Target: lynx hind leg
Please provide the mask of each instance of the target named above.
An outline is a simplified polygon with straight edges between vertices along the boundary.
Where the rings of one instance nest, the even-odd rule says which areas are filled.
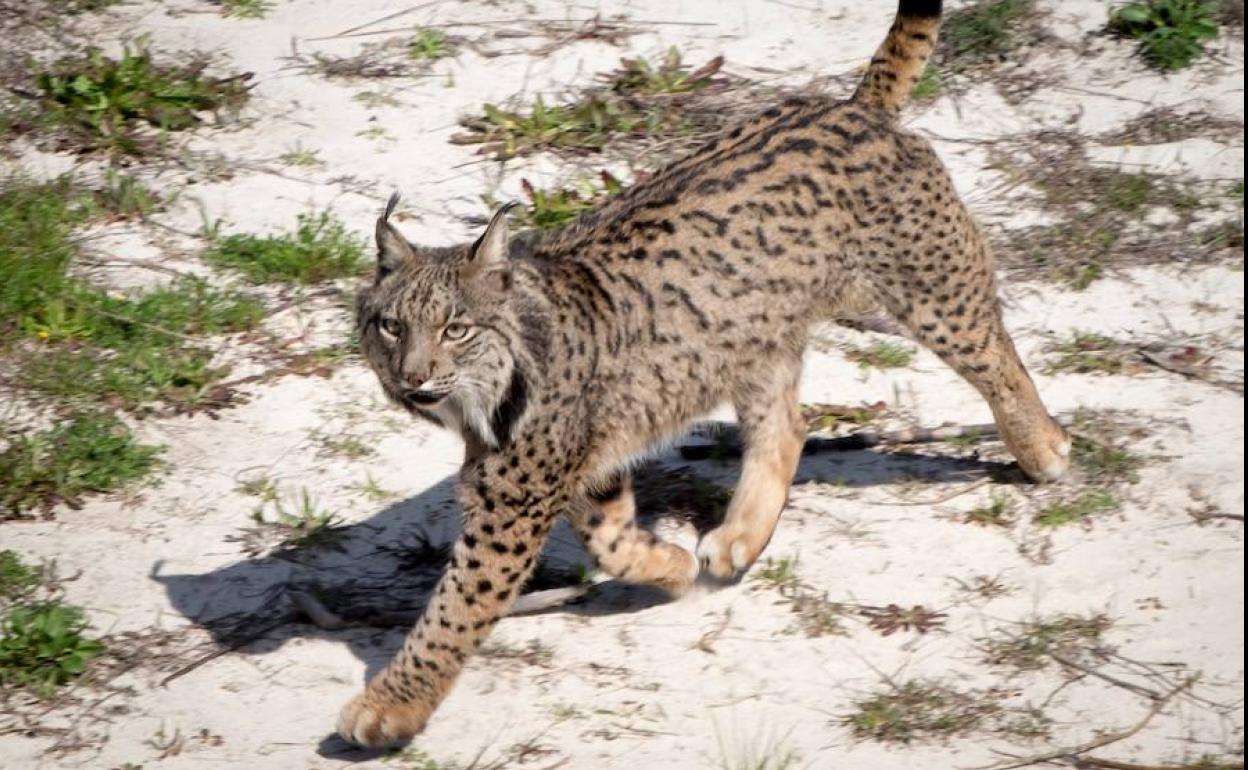
[[[635,519],[635,503],[630,476],[621,476],[610,488],[584,498],[573,506],[568,515],[574,528],[583,538],[587,548],[602,570],[613,577],[629,582],[659,586],[673,596],[684,595],[695,581],[699,570],[698,562],[692,553],[677,545],[663,541],[653,533],[637,526]]]
[[[743,443],[742,472],[722,524],[704,536],[698,546],[697,552],[707,573],[719,579],[736,579],[755,562],[770,540],[787,499],[789,488],[798,466],[805,437],[805,428],[796,396],[801,361],[777,365],[741,391],[734,399]]]
[[[1064,429],[1049,415],[1003,324],[989,252],[983,238],[946,183],[952,223],[934,233],[929,230],[903,234],[899,240],[917,244],[913,252],[894,256],[896,261],[882,266],[876,287],[889,311],[921,341],[973,385],[988,402],[1005,444],[1028,476],[1039,482],[1055,481],[1065,474],[1069,464],[1070,440]],[[911,264],[919,253],[932,264]]]

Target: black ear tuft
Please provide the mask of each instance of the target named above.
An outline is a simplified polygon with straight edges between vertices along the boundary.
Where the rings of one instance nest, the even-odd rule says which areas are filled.
[[[377,220],[375,234],[378,251],[377,276],[378,280],[396,269],[404,262],[413,258],[414,251],[408,242],[388,220],[399,203],[400,195],[396,190],[390,197],[382,214]]]

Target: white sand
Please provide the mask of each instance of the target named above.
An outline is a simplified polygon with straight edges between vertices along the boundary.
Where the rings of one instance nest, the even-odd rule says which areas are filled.
[[[721,767],[771,740],[802,757],[796,767],[854,769],[975,767],[996,761],[995,749],[1027,754],[1048,748],[983,737],[897,747],[855,741],[840,721],[857,699],[895,681],[930,675],[961,686],[1018,688],[1007,704],[1037,703],[1063,680],[1052,670],[1011,679],[979,662],[974,641],[996,627],[1040,614],[1104,612],[1116,622],[1105,638],[1129,658],[1200,671],[1199,696],[1232,705],[1224,714],[1190,700],[1174,702],[1136,735],[1100,753],[1151,764],[1243,749],[1243,523],[1195,524],[1187,510],[1209,503],[1223,512],[1243,514],[1243,397],[1162,371],[1139,376],[1041,375],[1043,343],[1077,328],[1124,338],[1207,334],[1219,369],[1243,382],[1243,274],[1236,269],[1136,269],[1098,281],[1086,291],[1008,282],[1008,322],[1051,410],[1120,409],[1148,431],[1129,448],[1151,458],[1117,512],[1053,532],[1047,560],[1036,558],[1038,532],[1026,519],[1006,532],[960,524],[955,516],[989,499],[987,487],[936,505],[895,505],[900,500],[935,500],[965,484],[944,463],[866,454],[815,457],[804,463],[786,515],[765,556],[799,558],[799,577],[837,601],[925,606],[949,613],[943,630],[883,636],[851,619],[848,637],[786,634],[794,618],[775,593],[750,583],[649,608],[591,606],[501,622],[495,641],[522,646],[535,639],[553,652],[547,667],[476,658],[415,746],[446,763],[512,757],[506,767],[628,768]],[[404,191],[409,238],[443,244],[472,234],[460,216],[484,214],[479,195],[517,196],[520,180],[567,177],[568,164],[541,157],[497,165],[447,142],[458,116],[491,101],[585,84],[627,54],[652,55],[678,44],[692,63],[722,52],[732,71],[798,86],[816,75],[847,75],[863,65],[889,25],[893,3],[807,2],[438,3],[382,26],[473,20],[626,16],[651,29],[618,47],[593,41],[570,44],[541,59],[518,53],[486,59],[470,51],[434,65],[426,79],[352,83],[329,82],[290,63],[292,37],[302,52],[353,53],[364,38],[310,42],[406,7],[382,0],[278,2],[267,19],[220,19],[206,3],[186,1],[124,5],[97,18],[101,43],[148,31],[159,50],[206,49],[257,76],[245,127],[199,133],[192,147],[224,158],[232,178],[188,183],[182,171],[157,176],[181,197],[160,222],[190,232],[200,225],[199,206],[231,230],[285,229],[297,213],[326,205],[364,233],[390,190]],[[143,422],[141,436],[169,445],[164,483],[130,500],[91,500],[81,511],[59,510],[53,522],[3,524],[3,547],[57,560],[65,572],[83,572],[66,590],[102,630],[179,629],[193,616],[263,607],[263,592],[298,572],[289,563],[249,560],[228,537],[247,525],[254,501],[235,490],[240,478],[268,471],[290,492],[304,488],[351,523],[376,526],[379,544],[418,528],[449,538],[457,515],[447,496],[460,452],[457,439],[384,407],[371,373],[351,364],[328,379],[289,377],[250,390],[251,402],[219,415]],[[397,645],[400,633],[328,632],[292,625],[160,688],[160,673],[140,668],[118,680],[136,688],[94,711],[121,705],[125,712],[77,724],[92,747],[57,756],[43,753],[57,738],[0,735],[0,765],[11,768],[332,768],[345,757],[317,755],[339,708]],[[1220,38],[1197,67],[1165,78],[1146,69],[1122,41],[1085,37],[1102,26],[1104,2],[1046,2],[1048,27],[1072,48],[1034,53],[1016,67],[1048,84],[1012,105],[986,83],[906,114],[907,125],[932,136],[963,194],[984,221],[1036,222],[975,142],[1047,127],[1105,132],[1156,106],[1196,108],[1243,120],[1243,39]],[[926,351],[909,368],[865,375],[836,352],[810,352],[803,401],[887,402],[920,424],[987,422],[988,408],[971,389]],[[1073,745],[1137,721],[1149,701],[1089,677],[1063,690],[1046,709],[1056,720],[1050,745]],[[1208,179],[1243,180],[1243,135],[1232,145],[1201,138],[1155,147],[1093,147],[1096,161]],[[112,235],[99,248],[142,258],[194,259],[195,239],[145,233]],[[289,310],[270,322],[275,329],[325,340],[344,320],[328,311]],[[357,461],[320,457],[311,433],[345,431],[366,438],[378,456]],[[989,602],[966,604],[954,581],[995,575],[1014,592]],[[404,500],[396,510],[362,496],[357,487],[369,476]],[[319,166],[283,168],[276,158],[297,146],[318,151]],[[399,105],[369,110],[352,96],[363,90],[390,92]],[[151,741],[181,733],[181,752],[163,758]],[[693,646],[728,617],[710,654]],[[699,472],[730,482],[732,469],[705,462]],[[394,138],[378,142],[359,133],[376,125]],[[151,280],[148,274],[122,273],[118,286]],[[64,726],[76,713],[48,714],[47,725]],[[515,51],[537,39],[489,44]],[[645,20],[697,22],[703,26],[654,25]],[[485,27],[455,29],[476,38]]]

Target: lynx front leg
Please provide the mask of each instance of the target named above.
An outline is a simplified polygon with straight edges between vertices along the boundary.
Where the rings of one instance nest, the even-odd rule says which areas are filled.
[[[558,489],[540,491],[504,483],[509,458],[491,456],[460,477],[459,495],[464,511],[464,530],[454,547],[449,568],[436,587],[423,614],[392,661],[368,683],[367,688],[341,711],[337,730],[344,739],[361,746],[378,747],[403,743],[419,732],[452,685],[465,662],[502,614],[507,611],[532,569],[550,529],[555,511],[567,506],[572,496]]]
[[[615,485],[599,494],[581,500],[569,510],[569,519],[602,569],[612,576],[628,582],[656,585],[674,596],[681,596],[691,587],[698,574],[698,563],[693,554],[678,545],[662,541],[653,533],[637,526],[635,519],[635,505],[631,478],[625,475]]]
[[[800,371],[800,361],[789,363],[777,363],[756,382],[748,384],[735,400],[744,447],[742,473],[721,525],[704,536],[698,546],[697,552],[706,570],[715,577],[725,579],[737,577],[755,561],[770,540],[788,495],[789,486],[796,472],[805,436],[805,429],[796,397],[796,389]]]

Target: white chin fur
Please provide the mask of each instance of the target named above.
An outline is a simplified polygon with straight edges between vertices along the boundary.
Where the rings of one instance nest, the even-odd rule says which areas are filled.
[[[438,406],[434,412],[446,426],[459,432],[461,436],[469,432],[475,436],[483,443],[492,448],[497,448],[497,439],[492,431],[491,421],[492,407],[484,396],[473,389],[454,393]]]

